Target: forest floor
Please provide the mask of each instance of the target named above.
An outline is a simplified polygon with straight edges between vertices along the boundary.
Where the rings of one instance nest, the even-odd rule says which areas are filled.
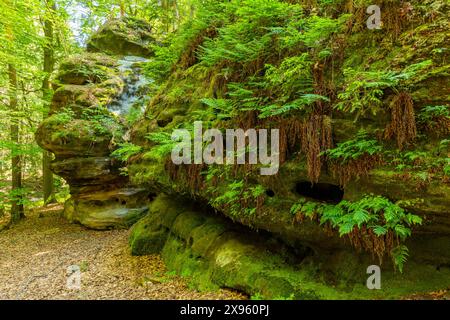
[[[215,292],[199,292],[189,287],[188,279],[179,277],[167,271],[159,255],[132,257],[128,248],[128,230],[95,231],[70,223],[61,217],[62,205],[56,205],[51,207],[38,209],[28,213],[26,219],[0,233],[0,299],[246,299],[242,294],[228,290],[222,290]],[[79,289],[72,289],[67,285],[70,273],[67,269],[76,265],[81,272]]]
[[[240,293],[229,290],[222,290],[215,292],[198,292],[189,286],[189,280],[168,272],[160,256],[154,255],[139,257],[131,256],[128,246],[129,230],[94,231],[75,224],[71,224],[61,217],[62,205],[56,205],[45,208],[40,208],[27,213],[26,218],[15,225],[0,232],[0,299],[135,299],[245,299],[249,298]],[[450,298],[448,289],[425,294],[411,295],[403,298],[412,300],[446,299]],[[70,289],[67,285],[69,276],[68,269],[72,266],[78,266],[81,272],[81,285],[79,289]]]

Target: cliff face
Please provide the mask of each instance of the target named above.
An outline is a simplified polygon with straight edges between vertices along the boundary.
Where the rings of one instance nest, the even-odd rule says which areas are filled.
[[[64,178],[70,186],[71,198],[66,204],[65,215],[71,220],[96,229],[105,229],[115,227],[129,227],[147,212],[147,203],[149,194],[146,190],[130,186],[127,178],[119,169],[124,165],[110,155],[121,143],[125,143],[130,124],[127,117],[134,112],[139,112],[142,107],[144,91],[138,92],[146,82],[141,75],[140,66],[145,60],[142,56],[147,56],[152,52],[145,46],[149,40],[149,26],[143,22],[127,19],[123,21],[113,21],[99,30],[90,41],[88,47],[89,52],[69,58],[61,64],[57,80],[59,86],[54,95],[49,116],[41,125],[36,134],[36,139],[41,147],[54,153],[55,159],[51,166],[54,173]],[[130,57],[129,54],[138,54],[142,57]]]
[[[401,269],[409,248],[409,260],[405,266],[403,278],[425,283],[439,274],[432,268],[441,270],[450,263],[450,200],[448,139],[450,132],[448,41],[448,3],[441,1],[381,1],[382,25],[381,30],[368,30],[366,24],[368,2],[341,1],[318,4],[300,0],[302,7],[275,1],[263,3],[244,2],[242,11],[233,0],[224,10],[229,15],[219,22],[214,20],[207,26],[191,24],[191,35],[186,32],[168,50],[176,50],[184,40],[184,49],[174,58],[170,76],[162,79],[161,88],[151,101],[144,118],[134,126],[131,134],[133,142],[145,151],[132,158],[127,167],[132,183],[205,203],[233,221],[254,229],[267,231],[292,247],[302,251],[311,250],[314,262],[323,273],[338,281],[345,279],[344,270],[351,270],[348,281],[360,281],[365,271],[363,265],[383,262],[383,274],[391,274],[394,264]],[[193,164],[173,165],[168,154],[162,155],[173,130],[180,127],[192,131],[193,121],[203,121],[204,128],[234,129],[267,128],[280,130],[280,170],[276,176],[260,176],[260,166],[200,165]],[[429,276],[414,275],[409,264],[417,268],[429,268]],[[149,139],[148,135],[155,132],[168,133],[168,141],[161,134]]]
[[[448,3],[444,1],[380,1],[384,24],[380,30],[367,30],[365,10],[370,3],[349,1],[298,1],[302,6],[274,1],[228,1],[219,12],[205,5],[189,28],[183,29],[149,61],[125,59],[104,54],[137,55],[147,57],[153,54],[146,46],[151,36],[149,27],[125,20],[102,28],[87,48],[92,52],[70,59],[61,66],[59,78],[62,86],[55,92],[50,117],[43,122],[36,135],[39,144],[56,155],[52,170],[70,183],[72,197],[66,204],[66,217],[93,228],[105,228],[132,225],[150,208],[149,213],[134,226],[130,243],[133,254],[161,253],[170,268],[193,277],[197,285],[225,286],[268,297],[321,298],[355,297],[364,298],[396,297],[418,291],[446,288],[450,274],[450,201],[449,140],[450,132],[448,42]],[[182,128],[192,131],[193,121],[203,121],[204,128],[233,129],[280,129],[280,169],[275,176],[260,176],[260,166],[173,164],[170,157],[172,130]],[[148,99],[140,68],[143,63],[148,73],[158,81],[159,89],[147,105],[144,115],[135,123],[126,120],[134,103]],[[381,262],[386,286],[381,293],[366,291],[367,267]]]

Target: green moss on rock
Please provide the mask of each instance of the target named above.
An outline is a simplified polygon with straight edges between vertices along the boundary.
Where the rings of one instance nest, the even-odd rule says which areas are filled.
[[[269,236],[255,233],[247,229],[240,227],[221,217],[205,213],[203,209],[183,200],[160,195],[155,200],[150,207],[149,214],[134,226],[130,238],[131,253],[138,255],[160,253],[169,269],[189,278],[192,284],[200,290],[214,290],[221,287],[239,290],[248,294],[270,299],[389,299],[402,297],[413,293],[430,291],[446,287],[445,281],[450,275],[449,267],[441,267],[439,271],[429,265],[412,262],[407,266],[404,274],[394,272],[390,263],[382,266],[382,289],[371,291],[364,284],[368,277],[366,270],[371,263],[367,256],[356,256],[349,251],[341,250],[318,256],[304,250],[303,256],[298,256],[290,249]]]
[[[88,41],[87,50],[90,52],[102,52],[115,55],[130,55],[147,57],[153,55],[149,45],[154,42],[151,30],[152,30],[151,26],[145,21],[130,17],[126,17],[119,19],[113,19],[104,24]]]

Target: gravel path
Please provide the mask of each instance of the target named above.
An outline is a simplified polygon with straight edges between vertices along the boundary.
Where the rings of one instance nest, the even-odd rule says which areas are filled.
[[[141,257],[131,257],[127,245],[129,230],[94,231],[69,223],[60,217],[62,206],[55,206],[49,209],[37,210],[28,214],[26,219],[9,229],[0,232],[0,299],[242,299],[246,297],[234,291],[224,290],[213,292],[198,292],[189,288],[187,280],[167,272],[161,258],[157,255]],[[67,285],[68,278],[75,278],[68,276],[70,266],[77,266],[80,271],[81,285],[79,289],[75,288],[70,289]]]

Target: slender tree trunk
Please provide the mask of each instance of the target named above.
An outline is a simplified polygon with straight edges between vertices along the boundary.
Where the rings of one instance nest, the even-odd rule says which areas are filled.
[[[179,10],[177,0],[174,0],[173,4],[174,6],[174,14],[175,16],[173,20],[173,30],[174,32],[177,28],[180,18]]]
[[[120,13],[120,17],[124,17],[126,12],[125,7],[124,1],[123,0],[119,2]]]
[[[53,29],[53,22],[49,17],[50,13],[49,10],[55,10],[55,5],[47,1],[47,14],[44,20],[44,33],[45,37],[43,63],[43,70],[45,75],[42,84],[43,100],[45,105],[44,112],[44,119],[48,113],[48,105],[50,101],[52,93],[50,79],[50,77],[54,70],[54,57],[53,36],[54,38]],[[44,204],[52,203],[55,202],[54,191],[54,185],[53,174],[50,168],[52,157],[50,152],[44,150],[43,153],[42,167],[43,177],[43,190]]]
[[[19,191],[22,187],[22,175],[21,156],[17,154],[17,148],[19,144],[19,123],[13,116],[10,131],[12,146],[11,152],[12,154],[12,191]],[[12,113],[16,112],[18,110],[17,89],[17,73],[15,67],[9,63],[8,70],[10,88],[9,98],[10,96],[10,109]],[[20,194],[16,194],[14,198],[11,202],[11,223],[14,223],[24,217],[24,208]]]

